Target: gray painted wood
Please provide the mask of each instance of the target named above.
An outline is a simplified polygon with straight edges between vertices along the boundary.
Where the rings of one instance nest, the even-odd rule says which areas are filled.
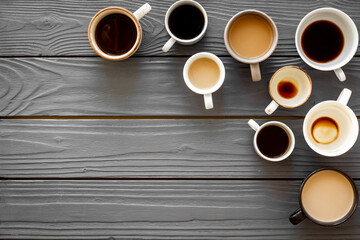
[[[7,239],[190,239],[194,240],[205,239],[252,239],[256,240],[265,239],[271,240],[290,239],[296,240],[313,239],[358,239],[360,232],[360,210],[347,222],[337,227],[320,227],[307,220],[297,226],[291,225],[287,217],[298,208],[297,198],[300,181],[1,181],[0,223],[0,239]],[[356,185],[360,187],[358,180]]]
[[[0,144],[2,149],[0,153],[0,177],[13,178],[89,178],[93,177],[120,178],[282,178],[297,179],[302,178],[315,169],[322,167],[332,167],[342,169],[353,177],[360,178],[359,147],[359,140],[349,152],[340,157],[328,158],[317,155],[307,146],[302,134],[302,120],[280,120],[291,127],[296,137],[296,146],[292,156],[288,159],[278,163],[268,162],[257,156],[252,146],[254,131],[247,126],[247,119],[235,119],[231,120],[217,119],[159,119],[83,120],[16,120],[12,119],[0,121]],[[257,120],[260,125],[267,120]]]
[[[59,116],[63,115],[80,116],[88,115],[95,116],[200,116],[266,116],[264,109],[271,100],[268,90],[268,82],[274,72],[281,67],[291,65],[299,66],[307,70],[313,81],[313,92],[311,98],[301,107],[294,109],[285,109],[281,107],[272,115],[277,116],[304,116],[313,105],[321,101],[337,98],[342,89],[346,87],[353,90],[353,95],[349,104],[359,116],[360,112],[360,77],[358,69],[360,68],[360,58],[354,58],[344,69],[348,79],[344,82],[339,82],[333,72],[323,72],[309,68],[298,58],[272,58],[262,64],[263,81],[255,83],[251,81],[249,66],[241,64],[229,57],[222,57],[226,70],[226,77],[223,87],[213,94],[214,100],[214,110],[205,110],[202,96],[194,93],[186,87],[182,75],[182,69],[188,57],[172,58],[133,58],[121,63],[108,61],[97,58],[22,58],[0,59],[0,116],[31,116],[42,115]]]
[[[322,7],[334,7],[345,11],[359,27],[360,21],[359,15],[360,7],[357,0],[351,0],[331,1],[327,0],[315,1],[310,0],[302,1],[294,1],[278,0],[269,2],[264,0],[260,1],[245,0],[241,1],[210,1],[198,0],[206,8],[209,18],[209,25],[208,30],[203,40],[194,46],[186,46],[176,45],[167,55],[160,50],[169,37],[164,26],[164,18],[167,8],[176,0],[168,0],[158,1],[154,0],[146,1],[133,0],[119,1],[112,0],[102,1],[95,0],[91,1],[77,1],[67,0],[61,1],[43,0],[39,1],[23,0],[1,0],[0,5],[0,56],[39,56],[43,55],[50,56],[95,56],[88,42],[87,35],[87,30],[90,20],[95,13],[101,9],[110,6],[122,6],[133,12],[144,3],[149,2],[154,9],[141,21],[144,37],[138,55],[143,56],[190,55],[202,51],[210,51],[222,55],[228,55],[223,42],[223,35],[224,29],[229,19],[238,12],[247,9],[257,9],[265,12],[271,16],[276,23],[279,31],[279,43],[274,55],[289,56],[297,55],[294,42],[296,28],[302,17],[312,10]]]

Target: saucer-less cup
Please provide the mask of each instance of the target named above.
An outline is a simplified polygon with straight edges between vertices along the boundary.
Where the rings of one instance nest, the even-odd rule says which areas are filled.
[[[359,129],[358,119],[355,114],[347,105],[351,95],[351,90],[344,88],[336,101],[330,100],[321,102],[312,107],[306,115],[303,124],[303,134],[306,141],[310,148],[319,154],[330,157],[338,156],[343,154],[350,150],[357,140]],[[313,125],[316,120],[324,117],[332,119],[338,124],[338,134],[335,140],[327,144],[317,142],[314,138],[312,132]]]
[[[165,44],[162,48],[163,52],[168,52],[170,49],[176,42],[183,45],[191,45],[196,43],[201,40],[205,33],[207,28],[208,23],[208,19],[207,14],[205,10],[198,2],[191,0],[180,0],[171,5],[169,9],[167,11],[165,17],[165,27],[167,31],[170,36],[170,38]],[[202,30],[200,34],[195,37],[191,39],[182,39],[175,36],[171,31],[169,25],[169,18],[173,10],[182,5],[191,5],[199,9],[202,13],[204,17],[204,25]]]
[[[346,76],[341,68],[349,62],[355,54],[357,50],[359,38],[358,33],[356,26],[352,20],[348,15],[341,11],[337,9],[333,8],[321,8],[310,12],[301,20],[297,28],[295,36],[295,40],[296,48],[299,54],[303,61],[313,68],[324,71],[334,71],[336,75],[340,81],[346,81]],[[344,38],[344,44],[343,49],[339,56],[333,60],[325,63],[316,62],[307,57],[302,48],[301,43],[301,38],[304,31],[310,24],[320,20],[326,20],[335,23],[341,30],[343,34]]]
[[[101,10],[97,13],[95,15],[90,22],[88,29],[88,38],[91,46],[96,53],[100,56],[106,59],[111,60],[123,60],[129,57],[135,53],[139,47],[142,39],[142,32],[139,20],[144,16],[151,10],[151,6],[146,3],[141,7],[133,13],[123,8],[119,7],[109,7]],[[102,19],[111,14],[123,14],[130,18],[135,26],[137,31],[137,35],[136,40],[131,49],[127,52],[121,55],[114,55],[108,54],[101,50],[96,41],[95,36],[95,31],[98,24]]]
[[[215,55],[211,53],[205,52],[201,52],[196,54],[195,54],[189,58],[185,64],[183,71],[183,77],[186,84],[189,89],[196,93],[200,94],[204,96],[204,100],[205,108],[208,109],[212,109],[213,107],[212,93],[218,90],[222,85],[224,81],[225,77],[225,69],[223,64],[221,60]],[[208,58],[212,60],[216,63],[219,68],[220,72],[220,75],[218,80],[215,85],[210,88],[206,89],[200,89],[193,85],[189,78],[189,69],[192,63],[196,60],[200,59],[201,58]]]
[[[300,208],[296,211],[289,217],[289,221],[293,224],[296,225],[306,219],[306,218],[317,224],[324,226],[335,226],[340,224],[344,222],[350,218],[356,210],[358,203],[358,191],[354,182],[348,175],[341,171],[336,169],[328,169],[324,168],[320,169],[314,171],[305,178],[302,183],[300,188],[299,195],[299,202]],[[304,193],[304,189],[307,184],[311,184],[315,183],[308,180],[311,179],[314,181],[314,176],[324,173],[324,171],[334,171],[335,174],[339,175],[340,179],[345,178],[341,181],[348,182],[344,185],[350,185],[350,193],[352,190],[353,199],[352,203],[350,207],[346,213],[340,218],[336,219],[337,220],[324,221],[311,215],[311,211],[313,212],[315,210],[307,211],[311,209],[306,209],[306,204],[304,205],[304,201],[303,197]],[[324,190],[324,185],[329,188],[327,191],[331,190],[335,192],[336,191],[341,191],[338,193],[344,194],[343,190],[341,185],[336,188],[332,187],[334,183],[329,182],[329,186],[326,186],[326,182],[325,179],[322,179],[322,182],[318,182],[319,185],[316,187],[323,187],[322,190]],[[321,202],[320,198],[323,196],[321,194],[318,199],[316,199],[317,205],[322,203],[326,205],[329,204],[325,202]],[[334,200],[335,203],[340,200],[345,201],[340,195],[339,199]],[[326,199],[327,202],[331,199]],[[334,209],[335,211],[338,209]]]
[[[278,41],[278,31],[276,26],[273,20],[266,14],[260,11],[250,9],[252,10],[248,10],[242,11],[233,16],[229,21],[226,26],[224,34],[224,40],[226,48],[230,55],[238,61],[248,64],[250,64],[251,73],[253,81],[261,81],[261,75],[259,63],[267,59],[274,51],[277,45]],[[229,41],[229,30],[232,25],[238,18],[248,14],[252,14],[257,15],[261,17],[267,21],[271,27],[273,34],[273,39],[272,43],[270,47],[266,53],[256,58],[244,58],[238,55],[231,47]]]
[[[292,131],[286,124],[276,121],[270,121],[263,124],[261,126],[258,124],[252,119],[248,120],[248,124],[255,132],[255,134],[253,140],[253,145],[256,153],[262,158],[269,161],[274,162],[278,162],[283,160],[290,156],[294,149],[295,145],[295,139],[294,135]],[[286,150],[281,156],[273,157],[269,157],[264,155],[260,150],[257,143],[257,139],[258,135],[263,128],[267,127],[268,126],[276,126],[281,128],[285,131],[288,136],[289,141],[288,146]]]
[[[274,73],[269,83],[269,92],[273,100],[271,102],[266,108],[265,111],[269,116],[271,114],[280,106],[287,108],[295,108],[300,106],[306,102],[310,96],[312,91],[312,82],[310,76],[302,69],[298,67],[294,66],[288,66],[281,68]],[[278,85],[283,81],[289,82],[297,89],[297,93],[294,97],[290,98],[284,98],[279,91]]]

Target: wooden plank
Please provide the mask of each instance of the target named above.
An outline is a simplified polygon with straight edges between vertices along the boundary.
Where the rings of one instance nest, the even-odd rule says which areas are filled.
[[[281,120],[292,128],[296,138],[296,146],[292,156],[283,162],[275,163],[266,161],[257,156],[252,145],[254,132],[247,125],[247,119],[235,119],[231,120],[217,119],[158,119],[86,120],[11,120],[0,121],[0,177],[7,178],[155,178],[282,178],[297,179],[302,178],[315,169],[322,167],[330,167],[339,168],[347,172],[353,177],[360,178],[359,140],[349,152],[340,157],[330,158],[319,156],[308,147],[302,135],[302,120]],[[261,124],[267,120],[257,120]]]
[[[290,239],[358,239],[360,232],[360,210],[347,222],[337,227],[321,227],[307,220],[297,226],[292,226],[288,220],[288,216],[299,207],[297,198],[300,181],[1,181],[0,223],[0,239],[193,239],[267,239],[271,240]],[[356,180],[358,188],[360,183]]]
[[[247,65],[238,63],[230,57],[222,57],[226,70],[226,79],[222,88],[214,94],[214,110],[205,110],[202,96],[194,93],[186,87],[182,75],[182,70],[187,58],[152,58],[134,58],[122,63],[106,61],[99,58],[30,58],[0,59],[0,116],[28,116],[44,115],[57,116],[61,115],[82,116],[86,115],[149,116],[266,116],[264,110],[271,100],[268,90],[268,82],[274,72],[281,67],[291,65],[303,67],[311,75],[313,82],[313,92],[311,98],[301,107],[294,109],[285,109],[281,107],[275,112],[273,116],[304,116],[314,104],[325,100],[336,99],[344,87],[351,88],[354,92],[349,104],[359,116],[360,112],[360,77],[359,73],[360,63],[360,58],[353,59],[344,69],[349,80],[340,83],[333,72],[323,72],[311,69],[304,64],[299,58],[274,58],[262,64],[263,80],[257,83],[253,83],[250,78],[250,71]]]
[[[0,5],[0,56],[60,56],[95,56],[88,42],[87,35],[87,30],[90,20],[95,13],[101,9],[110,6],[121,6],[133,11],[140,7],[145,1],[134,0],[80,1],[65,0],[61,1],[43,0],[39,1],[23,0],[1,0]],[[164,26],[164,18],[167,8],[175,1],[171,0],[156,1],[157,0],[148,1],[152,5],[153,9],[141,22],[144,34],[143,41],[137,55],[145,56],[188,55],[201,51],[210,51],[222,55],[228,55],[223,42],[223,35],[224,29],[229,19],[238,12],[247,9],[257,9],[265,12],[271,16],[276,23],[279,31],[279,43],[274,55],[282,56],[287,55],[297,55],[294,43],[294,39],[296,28],[302,17],[312,10],[322,7],[334,7],[344,11],[360,26],[360,18],[358,14],[360,10],[360,6],[356,0],[331,1],[327,0],[316,1],[308,0],[294,1],[278,0],[269,2],[264,0],[260,1],[245,0],[239,1],[228,0],[224,1],[213,1],[198,0],[206,8],[209,18],[209,25],[208,30],[203,40],[194,46],[186,46],[176,45],[168,54],[162,53],[161,48],[169,37]]]

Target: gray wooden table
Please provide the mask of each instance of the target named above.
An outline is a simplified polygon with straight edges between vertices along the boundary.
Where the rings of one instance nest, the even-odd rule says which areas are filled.
[[[324,100],[335,99],[345,86],[354,92],[349,105],[360,117],[360,49],[349,64],[344,67],[348,79],[341,84],[332,72],[322,72],[309,68],[299,57],[295,48],[294,37],[297,24],[306,13],[317,8],[329,6],[344,10],[360,28],[360,4],[358,0],[320,1],[305,0],[287,1],[255,1],[251,0],[199,1],[205,8],[209,17],[208,31],[202,41],[192,46],[175,45],[168,53],[162,53],[161,48],[168,38],[164,25],[165,10],[175,1],[149,1],[153,10],[141,20],[144,36],[139,51],[131,58],[121,62],[104,61],[94,53],[87,40],[87,26],[92,16],[100,9],[110,6],[122,6],[133,12],[145,2],[137,0],[116,1],[111,0],[77,1],[29,0],[1,0],[0,6],[0,239],[247,239],[360,239],[360,210],[348,222],[333,228],[320,227],[306,220],[296,227],[289,223],[288,216],[298,207],[297,196],[301,180],[312,171],[320,167],[334,167],[349,173],[360,187],[360,155],[359,142],[347,153],[340,157],[328,158],[317,155],[307,146],[302,135],[302,122],[307,111],[315,104]],[[251,82],[249,67],[232,59],[226,51],[223,41],[223,31],[228,20],[237,12],[251,7],[266,12],[276,22],[279,32],[279,43],[273,55],[261,65],[264,80],[257,83]],[[263,110],[270,101],[267,86],[271,76],[279,67],[294,65],[304,68],[313,79],[313,94],[305,105],[293,110],[279,109],[269,118]],[[219,56],[227,69],[224,86],[214,94],[214,110],[205,111],[201,97],[186,88],[182,78],[182,68],[188,57],[200,51],[209,51]],[[255,154],[252,144],[253,132],[247,125],[248,118],[255,118],[260,123],[273,119],[282,121],[293,129],[296,139],[296,147],[291,158],[279,163],[272,163],[262,160]]]

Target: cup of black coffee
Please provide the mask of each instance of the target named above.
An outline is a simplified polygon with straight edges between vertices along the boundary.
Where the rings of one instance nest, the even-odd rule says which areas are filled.
[[[98,55],[109,60],[123,60],[129,57],[136,52],[140,45],[142,37],[141,27],[139,21],[141,18],[151,10],[151,6],[149,4],[145,4],[133,13],[123,8],[117,7],[109,7],[101,10],[91,19],[88,29],[88,38],[91,46]]]
[[[331,71],[333,70],[340,81],[346,80],[346,76],[341,68],[350,61],[355,54],[357,50],[359,38],[357,29],[355,24],[349,16],[340,10],[333,8],[320,8],[309,13],[302,19],[297,28],[295,38],[296,47],[299,54],[303,61],[313,68],[324,71]]]
[[[181,0],[174,3],[168,10],[165,17],[165,25],[166,29],[170,36],[170,38],[162,48],[163,52],[167,52],[173,46],[175,42],[178,42],[179,44],[188,45],[194,44],[201,40],[204,35],[207,28],[208,22],[207,14],[205,10],[198,2],[191,0]]]
[[[252,119],[248,121],[248,125],[256,132],[254,136],[253,142],[254,148],[257,154],[264,159],[269,161],[276,162],[281,161],[289,157],[294,149],[295,145],[295,139],[294,135],[292,131],[288,126],[283,123],[276,121],[270,121],[260,126]]]

